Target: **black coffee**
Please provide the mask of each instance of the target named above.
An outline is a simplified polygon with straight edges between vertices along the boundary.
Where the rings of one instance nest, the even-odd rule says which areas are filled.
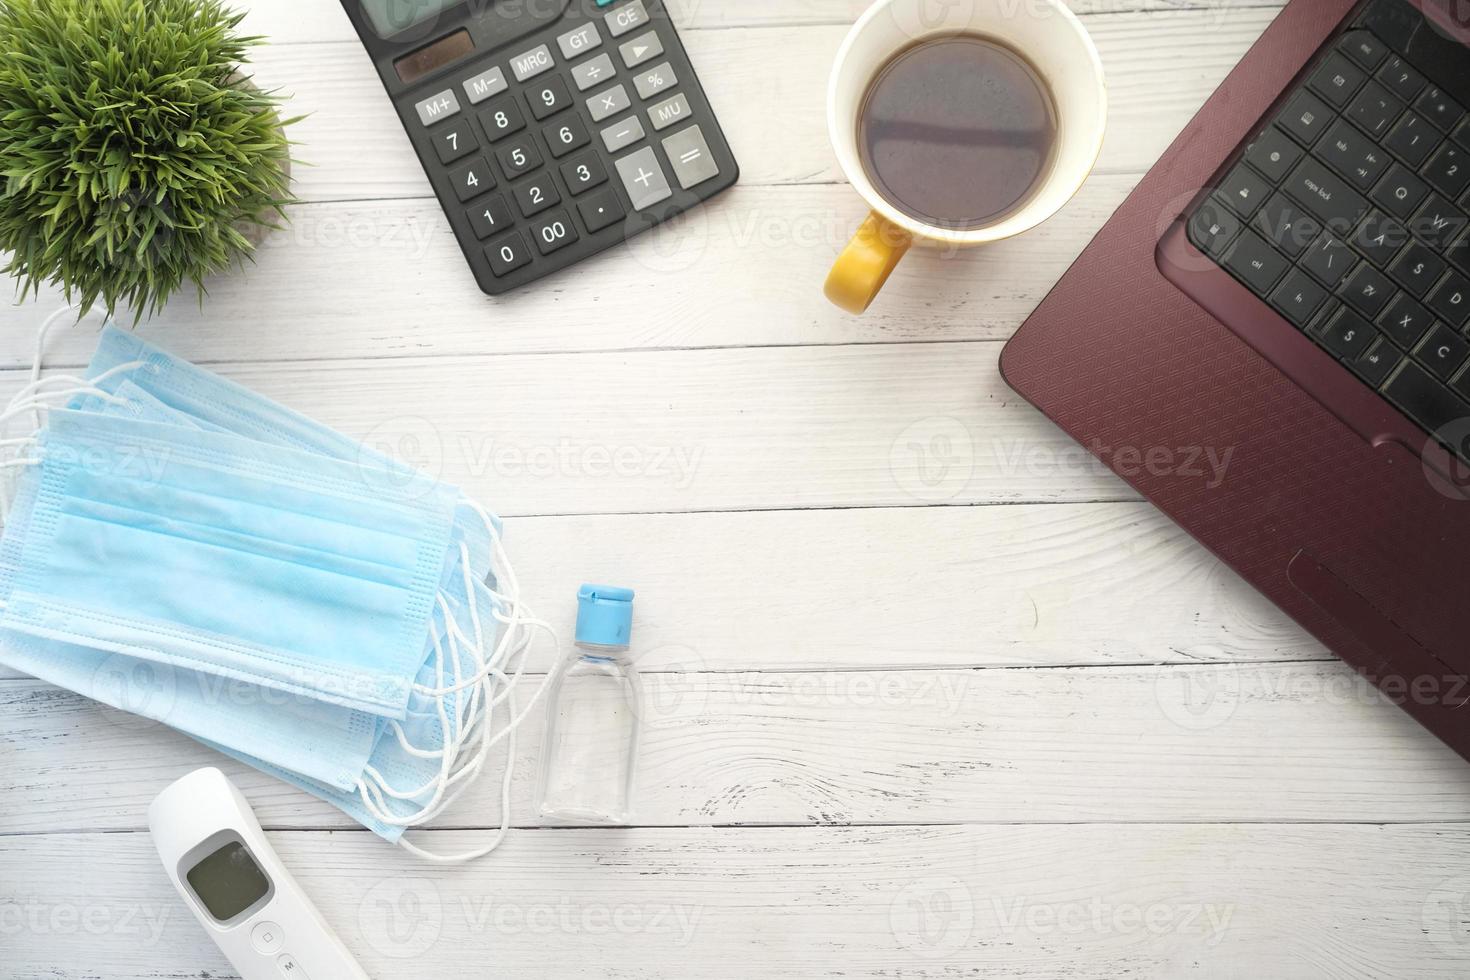
[[[925,223],[962,230],[994,224],[1026,203],[1050,171],[1056,142],[1056,113],[1051,94],[1035,69],[1016,50],[980,36],[954,35],[920,42],[899,53],[877,76],[866,95],[859,121],[860,152],[865,170],[881,194],[899,209]]]

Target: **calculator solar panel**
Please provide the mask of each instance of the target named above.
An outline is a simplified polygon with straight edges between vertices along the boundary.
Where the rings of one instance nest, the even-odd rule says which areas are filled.
[[[655,226],[731,187],[739,169],[664,5],[657,0],[543,0],[539,3],[436,0],[404,6],[389,0],[342,0],[378,70],[482,291],[496,296],[549,275]],[[411,13],[395,21],[399,7]]]
[[[1470,52],[1463,52],[1456,66],[1417,64],[1408,41],[1424,24],[1412,9],[1379,3],[1329,45],[1249,142],[1239,151],[1211,194],[1187,216],[1190,241],[1445,447],[1470,462],[1470,331],[1470,111],[1442,86],[1462,81],[1470,67]]]

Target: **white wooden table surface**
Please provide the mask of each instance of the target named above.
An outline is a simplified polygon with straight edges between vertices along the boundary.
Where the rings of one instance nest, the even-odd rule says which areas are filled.
[[[1079,0],[1112,83],[1112,127],[1098,172],[1065,212],[1031,235],[982,252],[911,257],[867,318],[841,316],[820,298],[822,275],[864,210],[836,171],[822,122],[826,68],[863,0],[686,0],[674,3],[687,45],[744,169],[742,184],[714,204],[575,271],[499,302],[478,294],[368,61],[333,0],[259,0],[246,25],[274,39],[257,57],[257,77],[311,116],[297,128],[301,204],[250,271],[215,283],[202,310],[187,296],[140,329],[148,337],[357,436],[392,439],[508,517],[508,540],[533,604],[569,630],[578,583],[597,579],[638,588],[637,638],[656,709],[648,722],[639,826],[628,830],[539,828],[527,805],[540,724],[523,743],[514,835],[497,855],[462,870],[427,867],[355,827],[340,813],[172,733],[13,674],[0,676],[0,976],[31,978],[216,978],[234,975],[170,890],[144,829],[145,804],[169,781],[199,764],[219,764],[237,779],[306,888],[374,977],[595,978],[1463,978],[1470,970],[1470,770],[1113,478],[1095,469],[997,378],[998,349],[1276,12],[1272,3]],[[0,313],[0,391],[18,386],[37,322],[60,302],[50,294]],[[439,845],[474,841],[499,818],[491,779],[434,834]],[[84,365],[95,336],[84,326],[55,337],[53,364]]]

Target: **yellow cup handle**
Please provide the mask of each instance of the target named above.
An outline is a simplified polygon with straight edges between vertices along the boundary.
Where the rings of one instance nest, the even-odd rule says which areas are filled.
[[[912,235],[877,212],[871,212],[834,265],[826,281],[824,293],[832,303],[853,314],[861,314],[867,310],[912,244]]]

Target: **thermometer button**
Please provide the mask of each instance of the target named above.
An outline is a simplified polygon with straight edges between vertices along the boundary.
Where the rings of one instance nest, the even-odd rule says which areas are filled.
[[[253,928],[251,934],[252,945],[260,953],[267,955],[279,952],[284,945],[283,932],[280,926],[273,922],[267,921],[262,921]]]
[[[308,976],[291,953],[281,953],[276,960],[278,971],[282,977],[292,980],[309,980]]]

